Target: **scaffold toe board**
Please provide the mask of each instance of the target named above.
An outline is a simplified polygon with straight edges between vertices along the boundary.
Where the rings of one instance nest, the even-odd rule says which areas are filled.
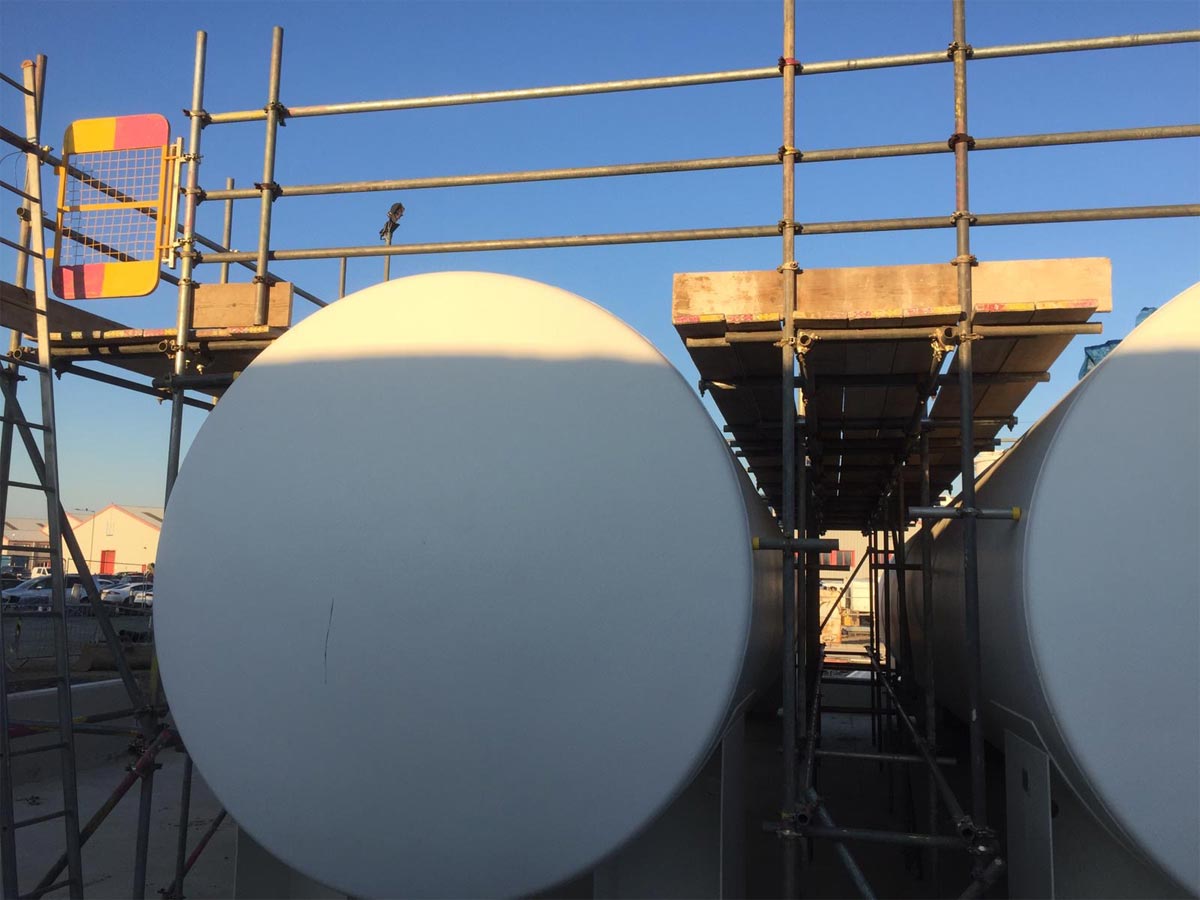
[[[959,403],[955,350],[961,313],[953,264],[798,270],[794,322],[806,434],[824,528],[863,528],[902,460],[912,463],[903,474],[916,497],[919,458],[913,441],[926,395],[932,397],[930,444],[933,491],[947,490],[960,472]],[[776,271],[678,273],[674,280],[673,321],[727,425],[733,448],[745,461],[770,502],[779,508],[782,485],[779,412],[781,408],[780,348],[784,345],[782,276]],[[973,267],[974,323],[984,329],[974,348],[975,441],[979,450],[992,447],[1000,430],[1013,422],[1017,408],[1071,340],[1073,328],[1112,308],[1110,261],[1101,258],[984,262]],[[1047,333],[1043,326],[1062,326],[1061,333]],[[987,327],[1005,329],[1001,334],[987,334]]]

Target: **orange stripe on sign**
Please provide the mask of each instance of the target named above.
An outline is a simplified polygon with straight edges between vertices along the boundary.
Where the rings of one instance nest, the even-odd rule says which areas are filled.
[[[157,113],[117,117],[113,150],[119,150],[163,146],[169,143],[169,125],[164,116]]]
[[[64,300],[83,299],[98,296],[102,291],[105,263],[91,263],[79,265],[55,267],[53,273],[53,291]]]

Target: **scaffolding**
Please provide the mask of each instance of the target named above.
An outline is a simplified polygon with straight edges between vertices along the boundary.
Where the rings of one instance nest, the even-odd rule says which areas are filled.
[[[1004,869],[988,820],[980,700],[977,521],[1018,515],[1017,511],[975,508],[973,459],[1016,410],[980,411],[976,387],[1015,386],[1006,405],[1020,401],[1072,335],[1099,331],[1087,316],[1021,324],[979,322],[973,296],[972,227],[1200,216],[1200,203],[985,213],[969,206],[970,153],[993,150],[1200,136],[1200,124],[976,138],[968,127],[967,70],[981,60],[1200,41],[1200,30],[977,47],[968,44],[964,0],[951,0],[953,30],[948,48],[889,56],[809,62],[796,58],[795,0],[783,0],[781,56],[774,64],[757,68],[523,89],[311,105],[282,102],[283,28],[273,29],[265,107],[212,113],[204,107],[207,34],[197,32],[180,222],[171,248],[180,260],[179,278],[163,271],[161,279],[178,287],[176,327],[152,331],[132,329],[36,296],[25,288],[26,261],[44,267],[42,232],[56,226],[40,214],[40,190],[0,183],[22,198],[25,214],[18,242],[18,282],[4,285],[1,325],[13,330],[7,373],[23,367],[69,373],[171,400],[166,482],[168,498],[179,468],[184,406],[211,408],[210,401],[187,392],[218,393],[285,329],[271,326],[272,262],[339,259],[339,297],[345,293],[347,259],[368,257],[753,238],[780,240],[780,308],[751,329],[682,337],[704,375],[703,354],[727,350],[749,361],[740,379],[704,376],[720,406],[751,393],[763,416],[726,425],[733,445],[778,515],[780,532],[763,540],[784,554],[783,753],[779,820],[770,825],[783,839],[783,895],[797,897],[810,840],[829,840],[863,896],[874,896],[848,845],[861,840],[927,849],[965,851],[974,858],[973,879],[964,896],[981,894]],[[278,129],[289,119],[539,99],[771,79],[781,81],[782,141],[775,153],[419,178],[288,185],[274,181]],[[282,198],[704,171],[777,165],[781,173],[781,212],[778,222],[725,227],[420,243],[305,248],[272,247],[273,206]],[[808,322],[797,298],[797,237],[953,228],[956,303],[947,322],[833,327]],[[796,144],[796,79],[861,70],[944,64],[952,66],[954,101],[949,140],[829,149],[802,149]],[[964,519],[964,569],[969,675],[970,800],[962,806],[943,775],[939,756],[931,640],[921,661],[906,650],[905,579],[897,577],[894,598],[886,573],[921,569],[921,617],[932,622],[931,519],[952,516]],[[860,668],[868,672],[873,753],[840,753],[820,747],[822,681],[827,672],[821,631],[817,553],[828,547],[819,535],[836,526],[870,533],[872,632]],[[955,208],[939,216],[816,222],[796,219],[796,165],[940,153],[954,155]],[[839,828],[814,783],[817,759],[836,755],[929,770],[926,834]],[[155,754],[179,740],[166,722],[155,669],[148,693],[127,678],[145,752],[108,801],[77,834],[81,845],[135,782],[141,790],[132,897],[144,897]],[[211,126],[243,122],[265,124],[262,180],[251,187],[201,188],[202,137]],[[197,266],[218,264],[223,284],[233,263],[254,271],[254,318],[245,328],[195,328]],[[823,386],[901,385],[911,392],[898,410],[854,420],[822,410]],[[832,368],[820,360],[824,348],[867,342],[921,349],[904,368],[881,375]],[[978,338],[1038,342],[1050,349],[1024,368],[978,365]],[[189,855],[185,844],[192,762],[186,757],[175,879],[165,895],[182,897],[184,877],[220,820]],[[229,250],[234,202],[258,201],[258,237],[254,251]],[[28,155],[34,180],[40,164],[63,165],[39,145],[36,128],[24,135],[0,128],[0,138]],[[224,229],[219,243],[196,232],[200,204],[224,202]],[[39,109],[45,57],[29,65],[38,89],[3,76]],[[906,561],[904,533],[909,521],[920,521],[920,564]],[[960,474],[963,493],[956,507],[933,506],[933,499]],[[150,384],[81,367],[79,361],[101,361],[151,380]],[[41,897],[67,865],[65,857],[28,896]],[[938,801],[949,812],[952,834],[938,828]],[[30,329],[37,317],[60,324],[56,331]],[[326,301],[297,287],[295,293],[319,307]],[[902,634],[890,634],[894,599]],[[20,335],[38,333],[36,348],[22,345]],[[57,240],[84,241],[88,236],[62,232]],[[906,707],[916,698],[922,713],[914,719]],[[115,260],[121,251],[100,246],[97,251]],[[73,866],[72,896],[83,889]],[[803,390],[804,415],[796,405],[796,388]]]

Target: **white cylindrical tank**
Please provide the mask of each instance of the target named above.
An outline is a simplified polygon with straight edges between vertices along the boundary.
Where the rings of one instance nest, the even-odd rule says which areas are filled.
[[[155,639],[171,709],[197,766],[233,817],[273,854],[308,876],[357,896],[524,896],[586,871],[646,826],[689,783],[716,744],[732,711],[778,666],[781,553],[751,551],[752,535],[779,532],[703,407],[685,381],[647,341],[608,312],[565,291],[519,278],[483,273],[444,273],[403,278],[359,291],[304,320],[265,351],[229,390],[195,438],[170,499],[159,550]]]
[[[978,507],[1021,507],[1020,521],[981,521],[978,526],[984,721],[990,739],[1002,747],[1005,728],[1042,745],[1081,801],[1109,831],[1192,894],[1200,893],[1200,540],[1200,285],[1195,285],[1150,316],[1028,432],[977,484]],[[937,695],[954,709],[966,709],[961,522],[944,520],[935,527],[934,574]],[[916,660],[922,659],[920,574],[908,576],[908,606]],[[919,558],[919,538],[910,546],[909,559]]]

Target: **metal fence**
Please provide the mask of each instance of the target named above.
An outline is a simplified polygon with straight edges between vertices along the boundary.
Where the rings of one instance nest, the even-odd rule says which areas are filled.
[[[39,668],[55,659],[55,643],[53,613],[47,610],[5,614],[3,621],[4,659],[10,671],[19,671],[26,668]],[[83,608],[68,610],[67,627],[67,639],[68,653],[72,666],[78,665],[91,648],[98,650],[107,645],[98,619]],[[149,645],[152,641],[152,617],[146,613],[129,612],[110,615],[109,619],[123,644],[138,644]]]

